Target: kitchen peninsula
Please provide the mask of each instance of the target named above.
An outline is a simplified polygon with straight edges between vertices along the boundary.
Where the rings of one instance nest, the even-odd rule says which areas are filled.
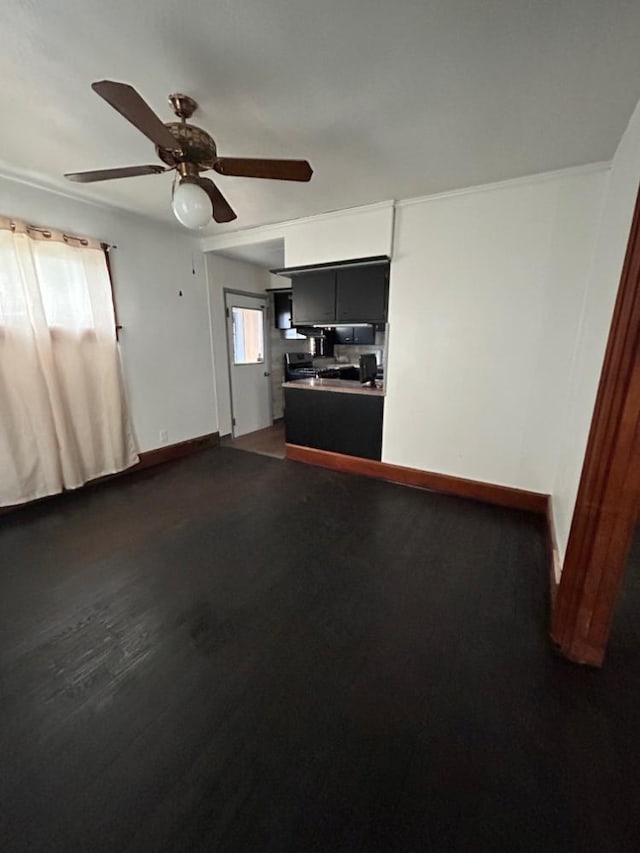
[[[291,268],[275,271],[291,279],[291,304],[290,325],[305,337],[315,339],[314,354],[321,353],[323,364],[306,353],[290,353],[285,356],[287,381],[283,384],[284,400],[285,438],[288,447],[308,448],[372,460],[381,460],[384,404],[383,386],[388,304],[389,260],[386,256],[311,267]],[[318,378],[301,378],[308,371]]]
[[[381,460],[384,395],[382,388],[362,385],[357,381],[309,378],[284,383],[285,405],[285,435],[287,444],[309,447],[357,457]]]

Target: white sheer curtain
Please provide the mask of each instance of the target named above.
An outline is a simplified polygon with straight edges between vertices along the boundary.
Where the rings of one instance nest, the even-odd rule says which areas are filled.
[[[0,506],[17,504],[79,486],[91,479],[127,468],[138,460],[125,403],[115,333],[115,324],[109,276],[103,251],[97,242],[68,238],[55,232],[40,232],[0,217]]]

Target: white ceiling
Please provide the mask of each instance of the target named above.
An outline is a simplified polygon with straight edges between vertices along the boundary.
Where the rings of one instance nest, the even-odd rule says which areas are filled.
[[[151,144],[89,89],[91,81],[108,78],[132,83],[164,120],[172,119],[165,97],[174,90],[194,95],[202,107],[193,120],[212,133],[223,156],[307,157],[316,171],[310,185],[220,177],[219,185],[239,215],[230,226],[212,226],[207,234],[274,222],[391,198],[410,197],[611,158],[640,93],[640,4],[635,0],[269,0],[65,0],[64,4],[37,0],[4,0],[0,13],[1,168],[114,205],[169,220],[170,175],[152,176],[81,187],[64,182],[63,172],[156,162]]]

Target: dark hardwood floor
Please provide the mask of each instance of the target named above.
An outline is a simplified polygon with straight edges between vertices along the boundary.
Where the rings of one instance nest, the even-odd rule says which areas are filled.
[[[554,656],[547,641],[548,607],[543,522],[535,516],[222,448],[0,517],[0,851],[14,851],[198,851],[358,853],[426,851],[637,851],[640,847],[640,650],[623,624],[640,616],[640,594],[624,607],[603,672],[579,669]]]

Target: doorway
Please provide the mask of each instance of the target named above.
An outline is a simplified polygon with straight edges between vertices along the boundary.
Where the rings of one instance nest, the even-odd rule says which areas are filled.
[[[259,295],[224,289],[232,423],[232,436],[236,438],[272,426],[272,411],[268,338],[266,332],[267,298]]]
[[[244,451],[281,460],[286,458],[286,452],[284,423],[281,419],[269,427],[250,433],[238,438],[225,438],[220,441],[223,446],[236,450]]]

